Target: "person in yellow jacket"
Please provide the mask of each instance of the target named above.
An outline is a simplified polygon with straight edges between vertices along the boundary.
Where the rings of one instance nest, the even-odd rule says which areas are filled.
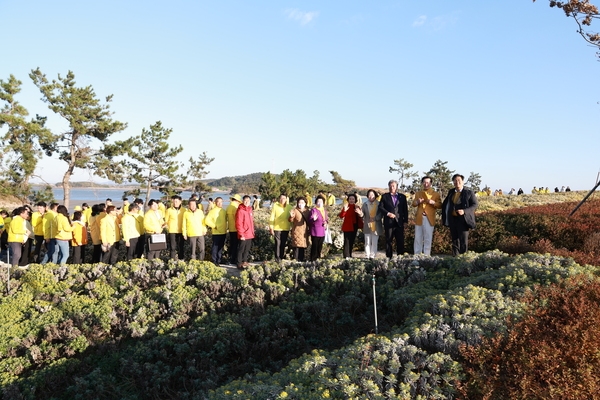
[[[238,255],[238,247],[239,241],[237,233],[237,229],[235,223],[235,218],[238,208],[242,201],[240,194],[236,194],[230,198],[230,203],[226,210],[227,225],[229,233],[229,243],[228,252],[231,265],[237,265],[238,261],[237,259]]]
[[[307,192],[305,193],[306,203],[306,207],[312,207],[313,205],[313,199],[309,192]]]
[[[46,253],[42,260],[42,265],[48,262],[57,263],[58,259],[58,252],[56,248],[56,231],[53,231],[54,223],[57,213],[58,203],[52,202],[43,217],[43,228],[44,240],[46,248]]]
[[[106,208],[106,216],[100,221],[100,235],[102,243],[102,263],[113,265],[117,263],[121,237],[121,232],[117,220],[117,211],[115,205],[111,205]]]
[[[166,209],[165,204],[161,201],[159,201],[158,204],[158,209],[160,213],[163,218],[163,220],[166,216]]]
[[[214,202],[214,206],[208,213],[205,220],[205,224],[212,229],[212,241],[211,256],[212,262],[216,265],[220,265],[224,246],[227,232],[227,224],[226,211],[222,208],[223,204],[223,200],[221,197],[217,197]]]
[[[144,215],[144,201],[140,198],[136,198],[133,203],[138,205],[138,214],[143,217]]]
[[[189,240],[191,248],[191,260],[198,259],[203,261],[205,257],[205,240],[204,236],[206,232],[205,218],[203,210],[199,208],[196,199],[190,199],[188,203],[188,209],[185,211],[182,229],[182,233],[184,240]],[[196,258],[197,251],[198,249],[198,258]]]
[[[83,211],[74,211],[72,223],[74,228],[72,234],[73,238],[71,242],[72,252],[72,257],[71,264],[82,264],[84,260],[85,256],[85,247],[87,244],[87,229],[84,221],[83,220],[84,218]]]
[[[13,213],[14,216],[9,223],[8,227],[6,228],[7,232],[7,240],[11,250],[12,250],[12,257],[11,264],[13,267],[17,267],[21,258],[23,250],[23,245],[28,239],[30,232],[27,228],[26,222],[29,216],[29,210],[25,207],[18,207]]]
[[[92,241],[93,246],[92,263],[97,263],[101,262],[102,258],[102,250],[101,246],[102,244],[100,232],[101,222],[103,218],[107,215],[105,211],[105,204],[101,203],[92,207],[93,211],[90,219],[89,226],[90,234]]]
[[[8,252],[8,229],[10,222],[11,218],[9,217],[9,213],[5,210],[0,210],[0,257],[3,262]]]
[[[144,228],[146,237],[146,241],[148,245],[147,258],[149,260],[160,257],[161,250],[151,250],[151,237],[155,234],[161,234],[166,226],[164,219],[159,210],[159,204],[161,204],[158,200],[152,199],[148,203],[148,211],[144,215]]]
[[[182,198],[177,195],[173,195],[171,198],[172,205],[166,211],[165,218],[165,222],[167,225],[168,239],[170,246],[170,257],[175,260],[184,259],[184,241],[182,231],[183,221],[185,210],[182,206]]]
[[[56,246],[56,251],[58,254],[57,264],[64,265],[66,264],[69,257],[69,247],[70,243],[73,238],[73,231],[74,229],[70,220],[67,208],[63,205],[59,205],[57,208],[57,214],[52,225],[54,226],[53,231],[57,233],[55,234]]]
[[[281,194],[278,201],[273,204],[269,224],[270,234],[274,236],[275,242],[274,255],[275,253],[275,260],[278,262],[285,258],[285,250],[290,229],[291,229],[291,224],[289,220],[290,212],[293,208],[289,203],[287,195]]]
[[[327,197],[327,206],[335,206],[336,202],[336,197],[330,192],[328,192]]]
[[[431,255],[432,239],[434,230],[436,209],[441,209],[442,204],[440,194],[434,191],[432,187],[432,178],[428,176],[421,178],[422,190],[417,192],[411,206],[418,208],[417,209],[415,220],[415,229],[414,254],[418,254],[422,253],[426,255]]]
[[[87,226],[85,227],[89,227],[89,223],[92,212],[92,208],[87,204],[89,203],[83,203],[82,206],[82,214],[83,212],[82,221]]]
[[[123,198],[123,202],[122,213],[125,214],[129,213],[130,207],[131,205],[128,199],[129,198],[125,198],[127,197]]]
[[[140,213],[138,204],[134,203],[130,205],[128,213],[123,216],[121,221],[122,227],[123,239],[127,248],[127,260],[137,259],[142,257],[144,252],[144,242],[143,238],[144,234],[144,218]]]
[[[34,230],[35,245],[34,252],[33,262],[38,263],[41,261],[40,256],[41,251],[44,241],[44,230],[43,217],[46,212],[47,203],[41,201],[36,204],[37,210],[31,216],[31,223]]]

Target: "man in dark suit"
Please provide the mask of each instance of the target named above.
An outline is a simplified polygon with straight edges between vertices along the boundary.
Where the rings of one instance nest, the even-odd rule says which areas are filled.
[[[442,205],[442,220],[445,226],[450,228],[452,240],[452,250],[454,256],[465,253],[468,249],[468,237],[469,229],[475,229],[475,211],[478,205],[477,199],[473,191],[463,187],[464,181],[464,176],[456,173],[452,178],[454,188],[450,190]]]
[[[384,227],[386,242],[386,256],[391,259],[393,252],[392,241],[395,237],[397,254],[400,255],[404,253],[404,232],[405,226],[408,222],[408,210],[406,196],[397,192],[398,182],[394,180],[390,180],[388,184],[389,193],[383,194],[379,206],[379,212],[383,217]]]

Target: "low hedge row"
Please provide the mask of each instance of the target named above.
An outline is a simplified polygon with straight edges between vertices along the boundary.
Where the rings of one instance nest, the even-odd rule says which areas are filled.
[[[502,329],[505,315],[518,315],[520,308],[514,298],[535,283],[549,284],[565,276],[596,271],[576,264],[572,260],[531,254],[514,258],[496,251],[477,255],[472,253],[456,258],[415,256],[382,260],[327,260],[317,263],[264,263],[243,272],[239,278],[229,276],[208,262],[169,262],[140,260],[129,263],[68,266],[36,265],[13,276],[11,295],[0,299],[0,321],[5,328],[0,334],[0,379],[4,398],[227,398],[234,394],[240,398],[269,398],[293,395],[300,399],[309,396],[359,396],[366,393],[394,393],[400,397],[407,393],[424,396],[445,396],[454,391],[453,384],[461,375],[456,353],[459,342],[477,343],[481,336]],[[373,275],[376,283],[380,335],[373,334]]]

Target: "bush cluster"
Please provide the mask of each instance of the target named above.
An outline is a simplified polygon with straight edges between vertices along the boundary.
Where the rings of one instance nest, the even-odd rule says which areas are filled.
[[[386,260],[336,259],[313,263],[270,263],[254,266],[234,278],[208,262],[169,262],[140,260],[130,263],[67,266],[35,265],[12,276],[11,294],[0,299],[0,319],[4,328],[0,334],[0,379],[4,398],[180,398],[362,398],[385,396],[393,398],[447,398],[456,395],[456,382],[463,377],[458,350],[461,343],[473,345],[496,332],[506,331],[505,317],[521,315],[523,307],[518,297],[535,284],[547,285],[576,274],[596,272],[594,268],[580,266],[569,259],[531,254],[513,257],[497,251],[480,254],[469,253],[457,258],[414,256]],[[377,291],[378,334],[374,334],[373,282]]]
[[[576,207],[576,202],[557,203],[486,213],[477,216],[478,225],[471,235],[471,248],[475,251],[485,251],[497,248],[510,254],[518,254],[532,251],[540,253],[548,253],[565,257],[572,257],[579,263],[583,264],[600,265],[600,241],[597,233],[600,229],[600,200],[587,201],[572,217],[568,214]]]
[[[510,319],[508,326],[508,333],[485,339],[482,345],[477,347],[462,343],[461,350],[465,359],[463,366],[467,379],[460,392],[467,398],[506,399],[556,398],[565,399],[595,399],[600,391],[600,378],[597,373],[600,368],[600,315],[597,311],[600,304],[600,281],[596,278],[577,276],[557,284],[530,292],[521,299],[528,311],[521,319]]]

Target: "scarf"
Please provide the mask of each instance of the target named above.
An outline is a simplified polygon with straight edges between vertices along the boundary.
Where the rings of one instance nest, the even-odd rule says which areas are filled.
[[[375,219],[378,207],[375,201],[371,202],[368,203],[369,211],[369,217],[370,215],[369,222],[369,228],[372,232],[376,232],[376,224]]]
[[[325,209],[326,208],[322,207],[315,206],[316,209],[321,213],[324,223],[326,222],[326,216]]]

